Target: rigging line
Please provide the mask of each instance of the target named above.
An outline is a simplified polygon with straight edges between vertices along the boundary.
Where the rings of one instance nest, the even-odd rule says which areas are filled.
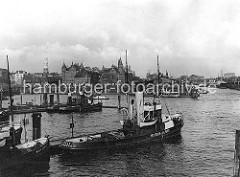
[[[167,109],[169,116],[170,114],[170,112],[167,106],[166,101],[164,97],[163,95],[163,97],[164,101],[166,109]]]

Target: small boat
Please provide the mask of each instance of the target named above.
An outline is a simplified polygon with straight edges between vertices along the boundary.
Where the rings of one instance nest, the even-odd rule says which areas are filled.
[[[199,85],[195,87],[197,88],[199,93],[201,94],[205,94],[209,93],[209,89],[210,88],[206,87],[207,86],[203,84],[199,84]]]
[[[104,96],[97,96],[93,97],[93,100],[109,100],[109,98]]]
[[[129,109],[123,108],[123,120],[120,122],[123,128],[104,132],[85,135],[80,136],[76,137],[69,138],[62,141],[60,147],[64,153],[77,153],[81,152],[98,150],[126,148],[140,145],[141,144],[145,144],[156,141],[161,142],[167,139],[180,135],[181,129],[183,126],[183,120],[181,114],[170,115],[166,115],[162,114],[161,104],[157,104],[156,102],[150,103],[144,103],[143,96],[143,92],[135,92],[135,101],[132,99],[129,103]]]
[[[207,90],[207,89],[199,87],[198,90],[199,94],[206,94],[210,92]]]
[[[13,141],[13,130],[15,134],[15,136],[14,134],[15,138],[15,144],[20,144],[21,139],[21,135],[23,128],[22,129],[21,125],[19,125],[9,126],[11,125],[7,126],[0,127],[0,150],[5,147],[7,146],[11,146]]]
[[[180,93],[168,92],[170,93],[161,94],[160,97],[169,98],[179,98],[180,97]]]
[[[9,133],[9,128],[2,128],[2,133],[3,137],[0,140],[0,171],[2,170],[6,170],[12,167],[17,168],[18,168],[28,163],[32,163],[37,161],[50,159],[49,158],[49,153],[50,145],[49,138],[48,136],[44,137],[41,137],[41,129],[40,131],[41,123],[41,114],[39,113],[34,113],[32,117],[33,117],[33,136],[33,140],[29,141],[26,141],[26,136],[25,138],[25,142],[21,144],[21,137],[22,127],[18,128],[18,126],[12,126],[11,124],[10,132],[10,136]],[[26,125],[26,121],[24,117],[24,126]],[[25,137],[27,133],[26,128],[25,127]]]
[[[2,109],[1,111],[0,109],[0,121],[5,121],[9,119],[9,111],[7,110]]]
[[[218,80],[216,87],[220,89],[227,89],[228,87],[227,82],[220,80],[219,82]]]
[[[38,139],[21,144],[15,146],[10,149],[2,151],[0,151],[0,157],[1,155],[0,162],[0,170],[9,169],[7,168],[16,167],[20,167],[25,164],[28,163],[35,161],[44,159],[49,157],[48,151],[50,147],[49,139],[48,137],[45,137]]]

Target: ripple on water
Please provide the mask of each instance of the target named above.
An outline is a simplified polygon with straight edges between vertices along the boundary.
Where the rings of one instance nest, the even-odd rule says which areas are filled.
[[[226,89],[227,90],[217,90],[216,94],[201,95],[200,100],[195,100],[187,98],[169,99],[160,99],[163,108],[163,112],[167,113],[166,105],[172,113],[179,111],[183,113],[184,121],[185,124],[182,130],[182,136],[174,141],[166,143],[156,143],[121,151],[96,152],[96,153],[72,157],[64,157],[60,155],[52,156],[50,161],[48,170],[42,173],[42,176],[119,176],[123,177],[142,176],[171,176],[175,177],[186,176],[225,176],[223,177],[232,176],[234,145],[235,129],[239,129],[240,125],[240,92]],[[122,117],[119,111],[114,109],[103,109],[103,111],[98,113],[78,114],[73,114],[75,125],[74,135],[103,131],[118,128],[120,127],[119,121]],[[43,114],[43,126],[45,132],[56,138],[70,137],[71,131],[68,126],[71,121],[71,115],[59,114]],[[117,105],[117,100],[115,95],[109,95],[109,100],[104,101],[104,105]],[[30,119],[30,114],[26,116]],[[27,128],[31,130],[31,125]],[[32,135],[28,133],[29,138]],[[126,103],[121,104],[126,106]]]

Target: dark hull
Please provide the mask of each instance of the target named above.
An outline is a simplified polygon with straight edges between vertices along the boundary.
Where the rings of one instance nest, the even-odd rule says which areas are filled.
[[[9,112],[2,112],[4,113],[0,114],[0,121],[5,121],[9,120]]]
[[[16,145],[20,144],[21,139],[22,127],[21,127],[15,130],[15,143]],[[4,139],[6,139],[6,145],[2,147],[0,147],[0,151],[2,151],[2,152],[6,150],[4,149],[8,149],[9,146],[12,146],[12,141],[13,143],[12,136],[10,136]]]
[[[19,144],[20,144],[22,130],[23,130],[21,126],[19,129],[15,130],[15,139],[16,145]],[[12,137],[11,136],[7,138],[7,144],[11,144],[12,142]]]
[[[95,104],[91,105],[90,104],[86,106],[80,106],[82,107],[77,106],[73,107],[75,106],[71,107],[65,107],[65,109],[60,108],[62,107],[57,108],[47,109],[47,112],[50,113],[65,113],[80,112],[80,113],[83,112],[83,113],[86,112],[93,112],[102,111],[102,105],[100,102],[99,104]]]
[[[167,132],[157,132],[150,134],[149,134],[142,136],[136,136],[129,138],[119,139],[114,141],[110,141],[91,143],[85,143],[75,148],[73,147],[67,147],[61,146],[62,149],[64,153],[80,153],[88,151],[102,150],[111,149],[120,149],[127,148],[135,146],[147,144],[151,142],[164,142],[164,141],[180,135],[183,124],[182,124],[168,130]]]
[[[49,160],[49,152],[50,144],[48,139],[48,142],[42,146],[32,151],[24,153],[22,153],[16,150],[11,150],[11,152],[5,157],[1,157],[0,162],[0,170],[4,170],[13,167],[21,168],[22,166],[28,164],[26,163],[30,163],[37,162],[43,160]]]
[[[81,108],[81,112],[93,112],[102,111],[102,104],[95,104],[97,105],[92,105],[84,106]]]

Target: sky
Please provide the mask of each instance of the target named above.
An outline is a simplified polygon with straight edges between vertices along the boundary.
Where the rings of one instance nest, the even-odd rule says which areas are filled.
[[[193,74],[202,75],[206,77],[217,77],[223,69],[223,73],[233,72],[240,76],[240,0],[132,0],[34,0],[10,0],[1,2],[0,11],[0,68],[6,68],[6,55],[9,56],[11,71],[24,70],[31,73],[43,71],[44,61],[44,57],[48,56],[49,68],[49,72],[60,72],[63,62],[69,66],[73,62],[82,63],[86,66],[103,68],[101,66],[110,67],[112,64],[117,65],[117,60],[121,57],[125,64],[125,51],[128,51],[127,59],[128,63],[138,76],[145,77],[147,72],[156,72],[157,68],[157,55],[159,55],[160,63],[160,72],[166,72],[166,70],[174,77],[185,74],[189,75]]]

